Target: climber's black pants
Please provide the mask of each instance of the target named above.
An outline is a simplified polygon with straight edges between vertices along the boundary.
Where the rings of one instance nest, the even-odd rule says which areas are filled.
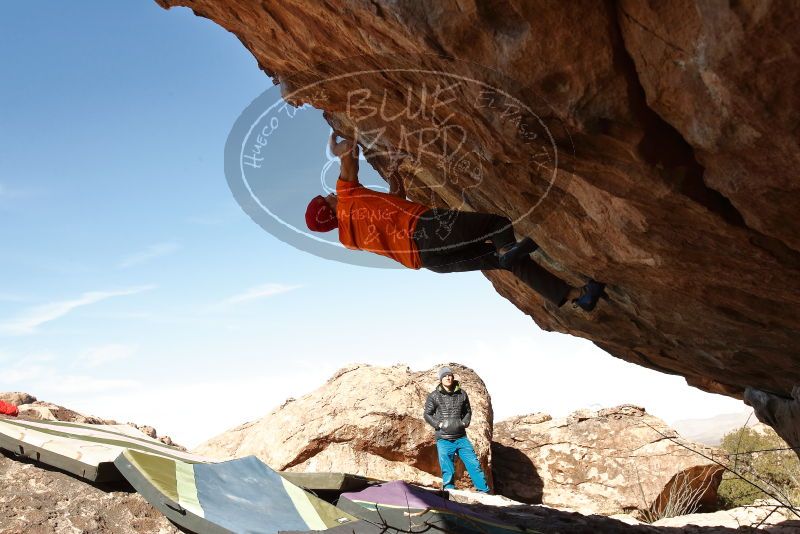
[[[501,248],[515,243],[516,239],[511,221],[506,217],[492,214],[439,209],[432,208],[423,213],[418,220],[413,236],[419,250],[422,267],[440,273],[501,269],[497,252]],[[570,286],[526,256],[512,265],[510,269],[517,277],[546,299],[557,306],[563,305]]]

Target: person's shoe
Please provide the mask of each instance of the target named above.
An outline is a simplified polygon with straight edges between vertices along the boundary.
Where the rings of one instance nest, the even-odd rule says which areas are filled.
[[[572,300],[572,307],[577,308],[579,307],[586,311],[591,312],[595,307],[599,299],[603,296],[607,296],[604,290],[606,284],[591,279],[586,285],[581,288],[581,296]]]
[[[499,256],[499,264],[504,269],[509,269],[511,265],[526,255],[532,254],[539,246],[529,237],[525,237],[514,245],[505,253]]]

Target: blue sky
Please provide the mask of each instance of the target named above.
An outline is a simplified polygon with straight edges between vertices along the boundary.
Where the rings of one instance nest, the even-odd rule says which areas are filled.
[[[499,295],[479,272],[442,275],[426,271],[369,268],[322,259],[294,248],[269,235],[244,214],[231,195],[222,169],[226,137],[242,109],[273,84],[234,35],[182,8],[165,11],[152,2],[29,2],[6,5],[0,28],[4,82],[0,87],[0,346],[0,390],[25,390],[40,398],[104,417],[149,424],[191,446],[218,432],[264,414],[290,396],[299,396],[317,387],[337,369],[350,363],[405,364],[420,370],[448,360],[472,366],[490,387],[497,418],[536,411],[564,414],[574,409],[634,402],[669,421],[742,410],[742,403],[689,388],[681,378],[666,376],[616,360],[587,341],[567,335],[546,333]],[[285,134],[286,152],[276,168],[294,179],[318,183],[329,130],[320,111],[307,110]],[[374,173],[363,160],[362,173]]]

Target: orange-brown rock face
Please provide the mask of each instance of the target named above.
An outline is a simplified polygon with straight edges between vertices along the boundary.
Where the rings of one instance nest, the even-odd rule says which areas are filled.
[[[349,1],[158,0],[163,6],[187,6],[236,34],[290,102],[323,108],[331,125],[347,133],[359,128],[366,158],[387,179],[394,173],[403,179],[413,200],[443,206],[499,213],[513,218],[518,234],[532,236],[542,247],[533,257],[576,286],[588,276],[608,283],[608,296],[590,316],[567,305],[556,309],[505,271],[485,272],[499,293],[532,317],[541,328],[585,337],[615,356],[653,369],[684,376],[690,385],[739,398],[747,386],[787,397],[800,378],[800,221],[797,217],[800,114],[800,6],[794,2],[677,2],[421,1],[417,2]],[[418,108],[436,84],[445,93],[432,113],[409,113],[408,101]]]

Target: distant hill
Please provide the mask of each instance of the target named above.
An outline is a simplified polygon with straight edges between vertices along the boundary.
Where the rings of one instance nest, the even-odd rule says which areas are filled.
[[[712,446],[718,446],[721,442],[723,436],[733,430],[747,424],[747,426],[754,426],[759,423],[754,414],[751,417],[752,410],[738,413],[732,413],[722,414],[707,418],[689,419],[677,421],[673,422],[671,426],[680,433],[681,436],[689,440]]]

